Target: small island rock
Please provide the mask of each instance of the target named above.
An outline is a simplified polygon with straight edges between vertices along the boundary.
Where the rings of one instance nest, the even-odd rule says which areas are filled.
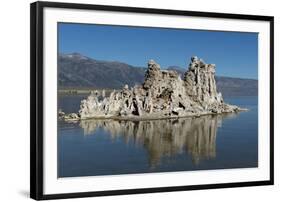
[[[95,92],[90,94],[88,98],[81,101],[80,109],[77,114],[73,114],[64,115],[65,120],[70,119],[108,118],[133,119],[149,119],[168,118],[192,116],[198,116],[208,114],[217,114],[229,112],[235,112],[243,110],[237,106],[226,104],[221,93],[217,92],[217,88],[215,78],[215,72],[216,66],[213,64],[207,64],[196,56],[193,56],[183,79],[175,71],[161,70],[160,65],[153,60],[149,60],[147,69],[145,75],[145,79],[142,85],[137,85],[130,89],[126,84],[123,89],[119,91],[112,91],[109,97],[105,97],[104,91],[101,96]]]

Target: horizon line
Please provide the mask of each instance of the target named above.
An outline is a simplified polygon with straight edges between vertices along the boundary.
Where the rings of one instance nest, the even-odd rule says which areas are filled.
[[[75,51],[70,53],[66,53],[58,52],[57,54],[58,56],[65,55],[79,55],[93,60],[105,62],[116,62],[125,64],[131,66],[135,68],[146,68],[144,69],[148,68],[144,66],[138,66],[121,61],[117,60],[106,60],[98,59],[88,56],[87,56]],[[217,77],[224,77],[229,78],[240,79],[257,80],[258,82],[258,78],[239,77],[224,75],[214,75]],[[167,68],[172,67],[177,67],[183,70],[187,70],[187,69],[177,65],[171,65],[163,68],[159,63],[161,69],[163,70],[167,70]]]

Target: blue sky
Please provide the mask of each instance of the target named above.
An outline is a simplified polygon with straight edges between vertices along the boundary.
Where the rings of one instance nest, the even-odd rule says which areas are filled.
[[[99,60],[120,61],[136,66],[146,67],[148,59],[153,59],[160,64],[162,69],[174,65],[186,68],[190,61],[190,57],[195,55],[202,59],[207,63],[212,63],[216,64],[216,75],[245,78],[258,78],[258,33],[225,32],[178,29],[150,28],[137,27],[117,26],[100,25],[78,24],[60,23],[58,36],[59,38],[59,53],[70,53],[77,52],[89,57]]]

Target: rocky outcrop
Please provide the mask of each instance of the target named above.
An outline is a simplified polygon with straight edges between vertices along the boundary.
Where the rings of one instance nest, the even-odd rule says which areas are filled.
[[[75,117],[78,119],[101,118],[136,119],[151,119],[168,118],[192,116],[198,116],[206,114],[218,114],[226,112],[236,112],[242,110],[241,108],[224,103],[223,98],[221,93],[217,92],[215,77],[215,64],[207,64],[201,59],[193,56],[183,79],[175,71],[161,70],[160,65],[152,60],[149,61],[145,76],[145,80],[143,84],[129,89],[128,84],[120,91],[112,91],[109,97],[105,97],[105,93],[99,94],[95,92],[91,93],[87,99],[81,101],[80,111],[75,116],[74,114],[61,116],[61,118],[66,119],[70,116],[71,118]]]

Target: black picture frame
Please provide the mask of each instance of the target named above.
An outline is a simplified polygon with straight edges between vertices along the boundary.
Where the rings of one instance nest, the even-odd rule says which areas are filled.
[[[36,2],[31,4],[30,9],[30,48],[31,46],[30,57],[31,66],[30,73],[30,110],[31,108],[30,115],[30,197],[37,200],[84,197],[103,196],[110,195],[135,194],[142,193],[165,192],[220,188],[239,187],[266,185],[274,185],[274,85],[274,76],[274,17],[270,16],[248,15],[221,13],[187,11],[177,10],[142,8],[113,6],[96,5],[52,2]],[[170,16],[174,15],[203,17],[247,20],[268,21],[270,25],[270,111],[270,179],[265,181],[254,181],[233,183],[210,184],[185,186],[163,187],[124,190],[102,191],[59,194],[44,195],[43,190],[43,127],[44,129],[43,120],[43,66],[43,26],[44,20],[43,9],[47,7],[53,8],[72,9],[91,10],[114,11],[137,13],[158,14],[162,14]]]

